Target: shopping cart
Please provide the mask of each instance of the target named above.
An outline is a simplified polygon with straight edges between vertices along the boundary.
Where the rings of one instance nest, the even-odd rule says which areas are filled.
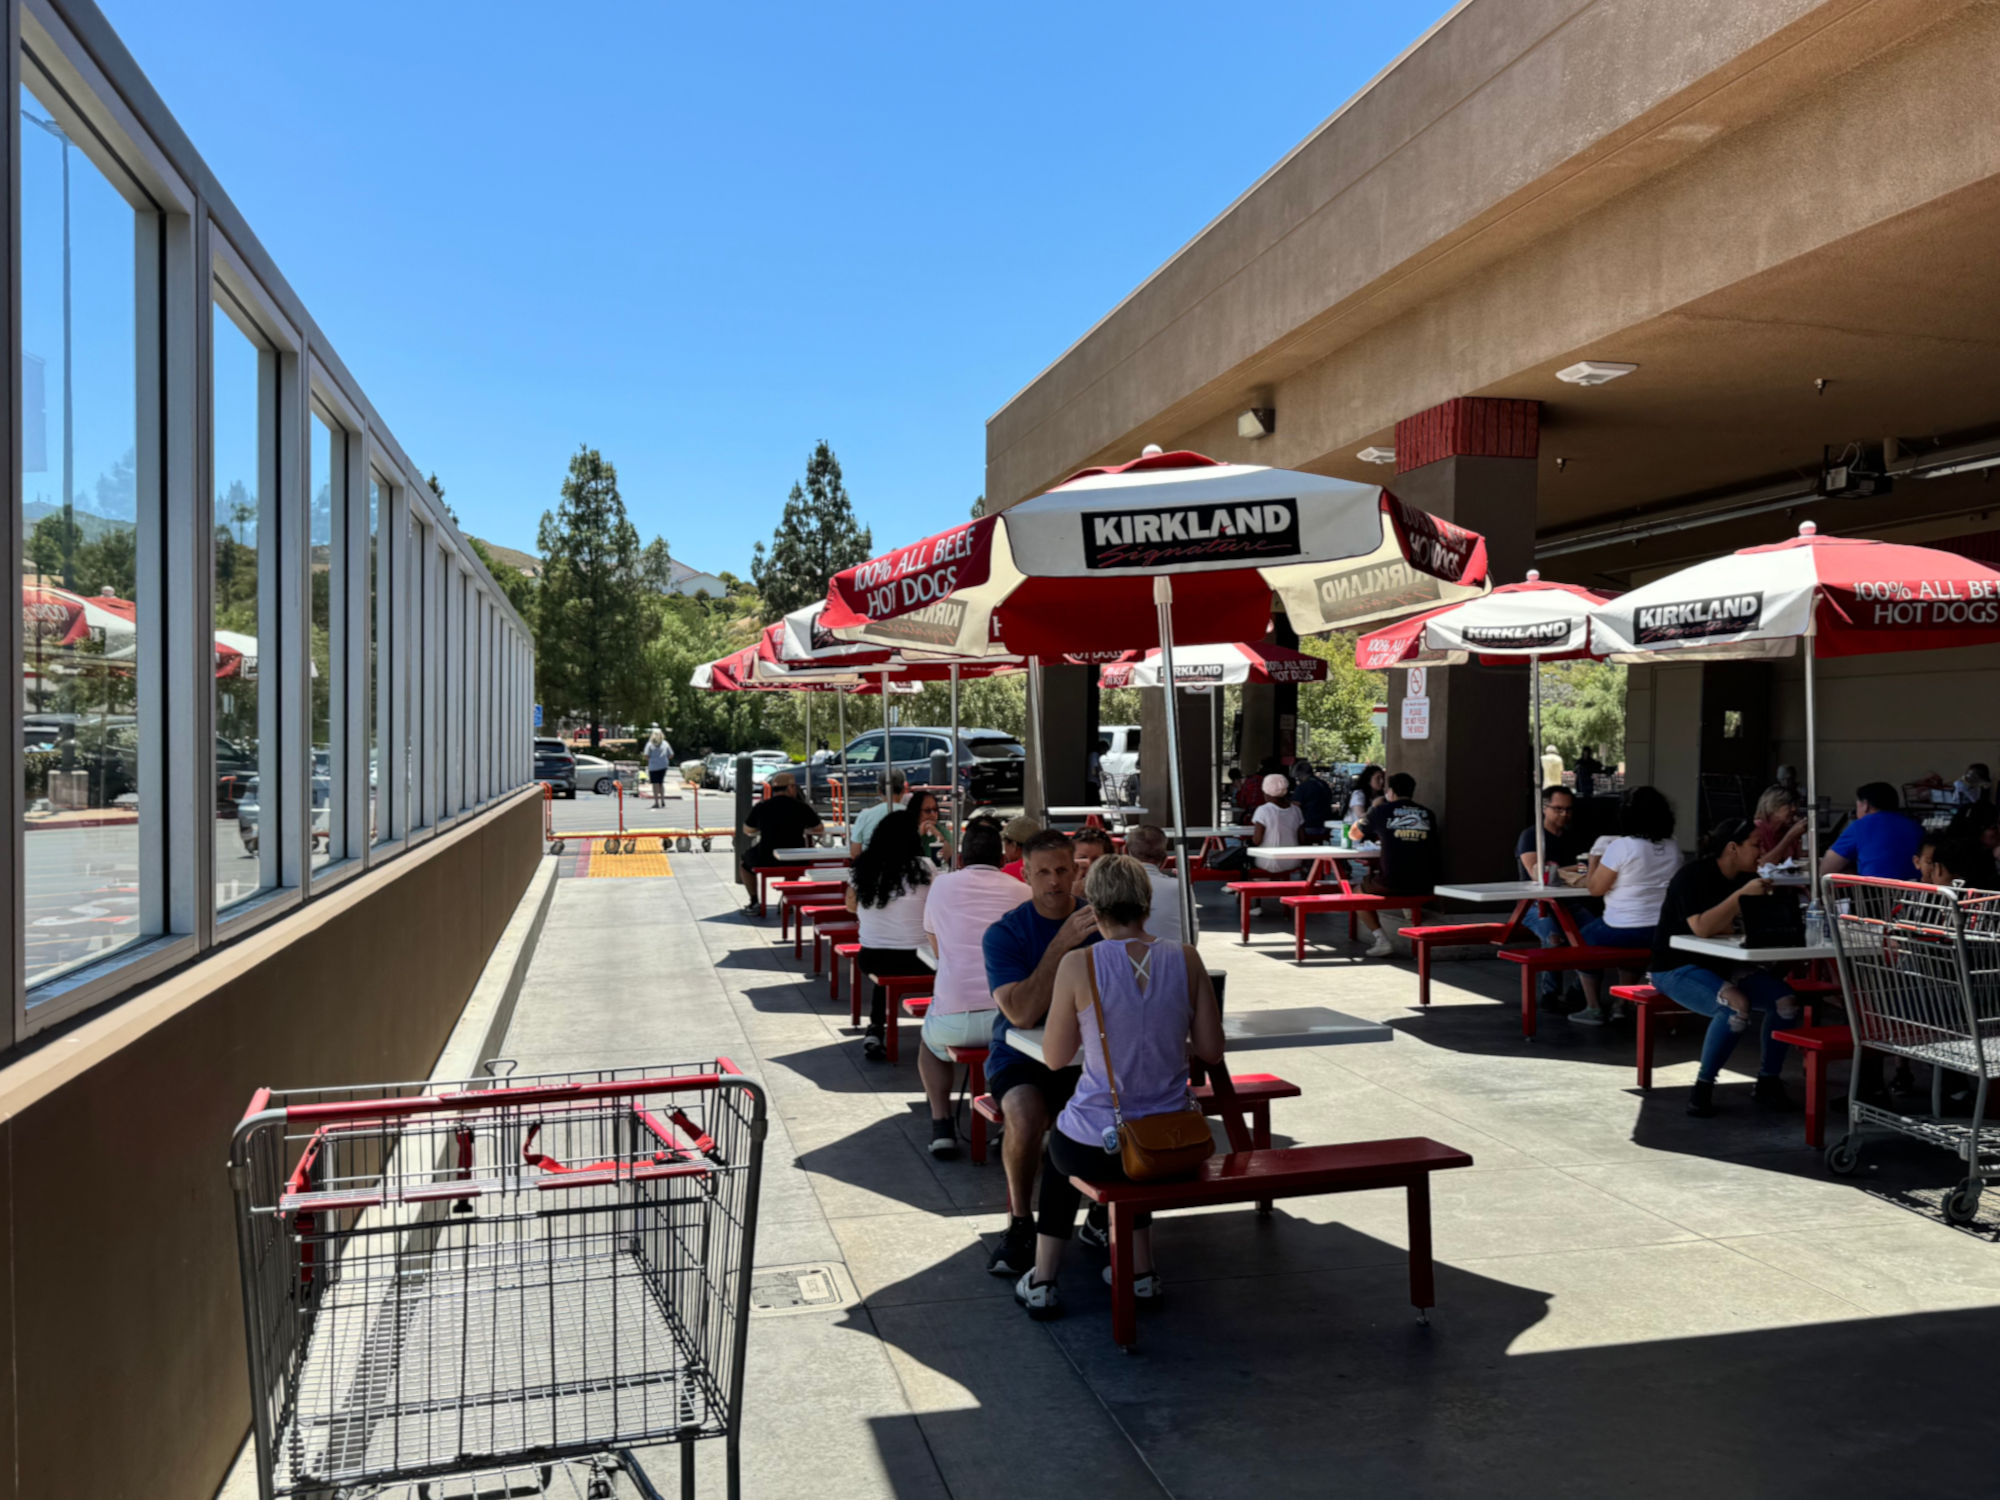
[[[1947,1148],[1967,1165],[1968,1176],[1944,1199],[1943,1216],[1956,1225],[1973,1221],[1985,1183],[2000,1176],[2000,1154],[1984,1121],[1990,1082],[2000,1070],[2000,894],[1838,874],[1826,881],[1835,912],[1834,939],[1855,1047],[1856,1067],[1868,1051],[1931,1065],[1933,1113],[1915,1116],[1861,1101],[1850,1087],[1848,1133],[1826,1150],[1828,1169],[1842,1175],[1854,1171],[1866,1129],[1878,1128]],[[1947,1073],[1965,1075],[1973,1085],[1973,1104],[1967,1120],[1941,1117]]]
[[[526,1464],[544,1477],[576,1460],[592,1468],[589,1494],[612,1494],[607,1476],[636,1446],[681,1442],[682,1493],[693,1495],[695,1439],[724,1438],[729,1495],[738,1495],[744,1360],[766,1106],[762,1091],[725,1059],[707,1064],[364,1088],[258,1092],[235,1134],[231,1155],[261,1496],[355,1497],[414,1482],[421,1497],[442,1479]]]

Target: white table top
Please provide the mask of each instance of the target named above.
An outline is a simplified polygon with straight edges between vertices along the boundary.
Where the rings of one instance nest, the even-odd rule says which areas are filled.
[[[781,849],[774,851],[774,858],[783,863],[826,863],[844,865],[849,862],[849,856],[841,849],[829,847]]]
[[[1128,806],[1090,805],[1086,806],[1051,806],[1044,810],[1051,816],[1078,817],[1102,816],[1117,817],[1144,816],[1148,810],[1142,807]]]
[[[1233,837],[1248,838],[1254,831],[1254,825],[1232,825],[1216,827],[1190,827],[1184,830],[1168,827],[1162,830],[1170,839],[1184,836],[1190,839],[1200,839]]]
[[[1477,903],[1512,903],[1529,900],[1545,900],[1558,901],[1590,898],[1587,888],[1556,885],[1543,885],[1528,881],[1508,881],[1504,882],[1435,886],[1435,896]]]
[[[1386,1025],[1360,1019],[1320,1007],[1227,1013],[1221,1019],[1226,1042],[1232,1045],[1270,1045],[1289,1041],[1301,1045],[1322,1045],[1362,1042],[1385,1042],[1393,1039],[1393,1030]],[[1038,1062],[1045,1062],[1043,1047],[1044,1028],[1009,1028],[1005,1036],[1009,1046]]]
[[[1737,960],[1747,963],[1787,963],[1817,960],[1832,960],[1837,956],[1833,943],[1749,949],[1744,946],[1744,938],[1739,934],[1702,938],[1687,934],[1672,938],[1671,943],[1674,948],[1712,957]]]
[[[1039,1027],[1028,1029],[1010,1027],[1006,1034],[1007,1044],[1015,1050],[1039,1063],[1045,1062],[1042,1044],[1045,1028]]]
[[[1380,858],[1381,850],[1379,844],[1344,848],[1330,845],[1275,846],[1250,846],[1249,853],[1256,857],[1304,861],[1371,860]]]

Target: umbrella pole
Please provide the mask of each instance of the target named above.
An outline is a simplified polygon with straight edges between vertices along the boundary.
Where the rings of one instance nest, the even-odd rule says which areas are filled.
[[[960,667],[955,661],[950,668],[950,702],[952,761],[949,796],[952,809],[953,847],[956,851],[962,847],[963,825],[963,805],[959,794],[960,750]]]
[[[1180,744],[1180,729],[1174,666],[1172,618],[1172,587],[1170,574],[1155,575],[1154,596],[1158,617],[1163,688],[1166,694],[1165,719],[1172,825],[1177,856],[1176,873],[1181,894],[1183,938],[1187,943],[1198,946],[1199,933],[1188,847],[1187,825]]]
[[[1046,782],[1046,762],[1042,716],[1042,690],[1040,656],[1030,655],[1028,659],[1027,708],[1034,752],[1035,789],[1045,810],[1048,805]],[[1024,813],[1033,817],[1033,807],[1024,806]],[[1038,821],[1046,823],[1047,815],[1045,811]]]
[[[1543,805],[1542,730],[1542,700],[1539,659],[1530,658],[1533,743],[1531,747],[1531,779],[1534,789],[1531,805],[1531,816],[1535,833],[1536,861],[1536,881],[1540,884],[1549,884],[1546,859],[1544,818],[1541,809]]]
[[[847,799],[848,787],[848,768],[845,758],[847,741],[844,710],[846,689],[836,689],[837,728],[840,762],[840,796],[836,808],[841,822],[848,823]],[[829,772],[830,789],[832,784],[831,772]]]
[[[1810,900],[1821,902],[1820,855],[1818,845],[1816,755],[1816,660],[1815,635],[1810,625],[1805,638],[1804,678],[1806,718],[1807,840]]]
[[[880,780],[884,803],[893,806],[893,795],[890,784],[890,776],[893,766],[890,756],[890,735],[889,722],[890,694],[889,671],[885,666],[881,674],[881,706],[883,754],[882,761],[883,767]]]

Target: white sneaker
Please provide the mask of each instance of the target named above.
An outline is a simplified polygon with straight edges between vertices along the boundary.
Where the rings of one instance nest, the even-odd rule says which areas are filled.
[[[1140,1302],[1157,1302],[1164,1297],[1164,1284],[1159,1274],[1156,1270],[1135,1274],[1133,1286],[1135,1299]],[[1108,1287],[1113,1282],[1113,1268],[1107,1264],[1102,1273],[1102,1279]]]
[[[1394,955],[1394,947],[1386,931],[1378,931],[1374,942],[1364,953],[1364,957],[1377,958],[1386,958]]]
[[[1062,1313],[1060,1294],[1056,1282],[1035,1283],[1031,1269],[1018,1278],[1014,1290],[1015,1299],[1027,1312],[1031,1319],[1044,1321],[1060,1317]]]

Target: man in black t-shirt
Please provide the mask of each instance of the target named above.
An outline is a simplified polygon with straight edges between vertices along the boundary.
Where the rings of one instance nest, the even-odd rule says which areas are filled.
[[[1542,790],[1542,846],[1548,867],[1539,884],[1559,884],[1559,872],[1584,864],[1590,843],[1571,829],[1576,798],[1562,785],[1549,785]],[[1559,946],[1567,940],[1551,908],[1538,905],[1530,908],[1523,923],[1538,935],[1544,947]],[[1521,832],[1515,848],[1518,878],[1537,882],[1536,830],[1532,825]],[[1544,972],[1538,983],[1539,1002],[1546,1004],[1561,992],[1569,976]],[[1582,919],[1595,914],[1594,902],[1571,902],[1570,910]]]
[[[753,805],[742,828],[743,835],[754,842],[744,855],[739,873],[750,898],[748,909],[755,911],[756,871],[781,863],[774,854],[776,850],[801,846],[806,836],[820,831],[822,824],[818,813],[798,796],[795,779],[790,772],[779,772],[768,779],[769,797]]]
[[[1388,778],[1385,800],[1372,808],[1362,823],[1365,840],[1380,845],[1380,865],[1362,882],[1361,892],[1373,895],[1427,895],[1434,889],[1439,863],[1439,832],[1435,812],[1414,799],[1415,779],[1400,771]],[[1363,910],[1359,918],[1375,936],[1365,956],[1388,957],[1395,951],[1376,913]]]

